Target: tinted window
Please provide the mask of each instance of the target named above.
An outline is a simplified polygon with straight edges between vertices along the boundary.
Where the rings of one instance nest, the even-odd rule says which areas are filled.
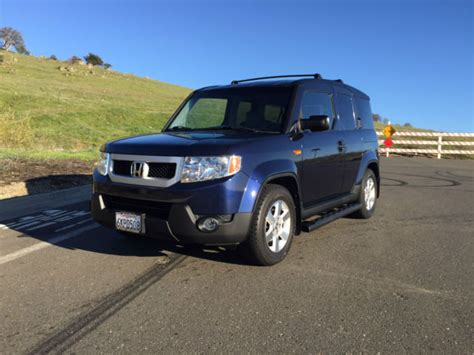
[[[194,128],[205,127],[209,127],[221,125],[224,123],[226,109],[227,103],[227,99],[215,98],[204,98],[197,101],[190,109],[187,116],[187,122],[186,120],[187,127]]]
[[[277,129],[281,126],[286,110],[286,105],[266,104],[262,105],[263,111],[263,117],[264,121],[270,124],[276,125]],[[236,118],[236,122],[238,126],[245,126],[248,122],[246,124],[247,118],[251,117],[252,106],[252,102],[243,101],[239,101],[237,107]],[[254,106],[258,106],[258,104],[254,104]]]
[[[285,112],[285,107],[280,105],[274,105],[270,104],[265,106],[264,111],[264,119],[267,121],[272,122],[279,125],[282,121],[283,116]]]
[[[358,114],[358,118],[360,118],[362,122],[362,128],[367,129],[373,129],[374,127],[371,108],[369,100],[362,99],[357,97],[355,100]]]
[[[236,119],[236,124],[240,126],[246,119],[247,115],[250,111],[252,106],[251,102],[241,101],[240,101],[237,106]]]
[[[319,115],[325,115],[331,118],[331,124],[334,117],[334,114],[332,105],[331,96],[327,94],[323,93],[319,93],[314,91],[306,91],[303,95],[301,106],[300,115],[300,119],[307,119],[312,116]]]
[[[338,120],[336,126],[338,130],[348,130],[355,129],[355,124],[353,108],[352,99],[350,96],[342,94],[338,94],[336,101],[336,108],[338,115]]]
[[[262,131],[281,132],[286,119],[288,105],[291,93],[291,88],[269,88],[261,89],[247,88],[237,89],[215,90],[198,92],[189,99],[170,125],[167,130],[206,129],[219,129],[224,126],[228,129],[238,129],[243,127]]]

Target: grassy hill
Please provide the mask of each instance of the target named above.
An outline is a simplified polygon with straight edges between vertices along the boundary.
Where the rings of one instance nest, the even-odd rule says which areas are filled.
[[[96,158],[98,147],[106,141],[126,136],[159,131],[165,122],[190,90],[186,88],[136,76],[79,64],[71,65],[65,62],[38,57],[21,55],[0,50],[0,157],[79,158],[88,160]],[[397,131],[414,129],[395,125]],[[383,129],[384,124],[376,123],[376,129]]]
[[[87,159],[95,157],[98,147],[105,141],[129,135],[159,131],[165,122],[190,90],[186,88],[132,75],[109,71],[97,67],[91,68],[81,64],[69,65],[64,62],[31,56],[25,56],[0,50],[0,87],[0,156],[66,157],[73,156]]]

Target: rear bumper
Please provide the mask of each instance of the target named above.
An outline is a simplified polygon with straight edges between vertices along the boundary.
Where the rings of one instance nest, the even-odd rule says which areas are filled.
[[[154,213],[153,205],[153,201],[144,199],[143,204],[147,206],[141,209],[140,204],[140,199],[133,199],[136,204],[132,212],[145,214],[145,226],[146,236],[158,239],[168,240],[185,244],[218,245],[222,245],[237,244],[243,242],[247,237],[248,232],[251,220],[251,213],[234,213],[230,222],[222,223],[216,231],[208,233],[200,231],[196,225],[197,220],[203,215],[195,215],[190,206],[185,203],[171,203],[165,212]],[[110,195],[110,191],[106,194],[103,192],[94,191],[91,200],[91,213],[93,218],[102,225],[115,229],[115,211],[127,211],[127,204],[122,207],[116,203],[107,205],[108,197],[113,196],[120,196],[120,192],[117,188],[114,195]],[[156,204],[162,204],[163,202],[156,201]]]

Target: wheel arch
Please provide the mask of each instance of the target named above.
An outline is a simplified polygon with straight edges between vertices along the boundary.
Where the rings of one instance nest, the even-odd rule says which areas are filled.
[[[360,187],[366,171],[370,168],[376,176],[377,182],[377,198],[380,193],[380,170],[378,157],[374,151],[366,151],[362,157],[357,176],[354,186],[354,191],[358,191]]]
[[[294,173],[290,172],[285,173],[280,173],[272,175],[266,178],[262,184],[257,196],[256,201],[260,198],[261,190],[262,192],[263,187],[269,184],[279,185],[287,189],[290,193],[293,199],[296,209],[296,226],[295,233],[296,235],[300,234],[301,228],[301,207],[302,209],[301,200],[300,185],[299,185],[297,177]]]

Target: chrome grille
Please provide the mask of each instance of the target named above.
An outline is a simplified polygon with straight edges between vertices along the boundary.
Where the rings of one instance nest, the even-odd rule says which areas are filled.
[[[147,156],[139,155],[119,154],[111,153],[112,166],[110,174],[110,179],[114,182],[136,185],[160,187],[167,187],[177,183],[180,179],[182,167],[184,163],[184,157],[156,156]]]
[[[166,179],[170,179],[174,177],[176,172],[176,163],[164,163],[150,162],[152,163],[147,163],[149,167],[147,177],[154,178]],[[118,160],[113,160],[113,171],[116,175],[127,176],[131,177],[131,166],[134,161]]]

